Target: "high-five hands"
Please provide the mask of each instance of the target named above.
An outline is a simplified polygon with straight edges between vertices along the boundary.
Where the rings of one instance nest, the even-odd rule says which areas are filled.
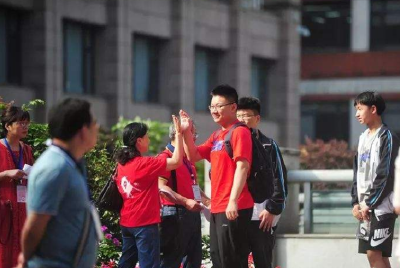
[[[184,132],[188,130],[191,130],[192,128],[193,123],[192,120],[188,114],[188,113],[183,110],[180,110],[179,114],[180,118],[180,121],[182,132]]]

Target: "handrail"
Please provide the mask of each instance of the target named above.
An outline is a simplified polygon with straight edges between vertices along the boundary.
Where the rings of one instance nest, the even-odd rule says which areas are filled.
[[[353,170],[349,169],[345,169],[343,170],[294,170],[288,171],[288,183],[303,184],[304,186],[304,233],[308,234],[312,233],[313,221],[313,215],[312,210],[313,206],[312,199],[312,190],[311,184],[317,182],[335,183],[338,182],[351,182],[353,179]]]
[[[317,182],[326,182],[330,183],[341,182],[351,182],[353,179],[353,170],[349,169],[343,169],[339,170],[292,170],[288,171],[288,183],[296,183]]]

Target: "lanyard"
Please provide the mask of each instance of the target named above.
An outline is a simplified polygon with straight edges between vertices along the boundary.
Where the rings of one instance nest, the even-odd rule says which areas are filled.
[[[196,184],[196,180],[195,175],[193,171],[191,163],[185,158],[184,157],[183,162],[185,166],[189,172],[192,180],[193,180],[193,184]],[[173,153],[175,148],[170,142],[167,146],[167,149]]]
[[[15,167],[16,168],[20,170],[24,169],[23,168],[23,150],[21,144],[19,144],[19,160],[17,161],[16,157],[13,152],[6,138],[4,138],[4,142],[8,150],[12,156],[12,157]]]
[[[55,147],[56,147],[66,154],[75,165],[79,172],[82,176],[84,180],[84,185],[86,189],[89,199],[89,200],[93,200],[93,199],[92,195],[88,186],[87,174],[85,168],[84,169],[85,164],[85,160],[83,159],[80,161],[76,161],[74,157],[72,156],[70,152],[59,146],[54,144],[51,145]]]

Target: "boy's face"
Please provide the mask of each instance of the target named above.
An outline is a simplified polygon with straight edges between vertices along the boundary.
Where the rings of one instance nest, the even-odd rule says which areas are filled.
[[[248,127],[253,128],[257,128],[258,125],[260,121],[260,115],[257,115],[256,112],[250,109],[240,109],[242,110],[238,110],[236,115],[239,121],[247,125]]]
[[[355,116],[361,124],[363,124],[367,125],[372,122],[373,118],[377,115],[377,110],[375,105],[371,106],[372,107],[362,104],[360,104],[360,103],[355,106],[356,112]]]
[[[213,118],[214,122],[219,123],[217,124],[223,125],[228,122],[233,118],[235,118],[236,111],[236,107],[237,107],[236,103],[233,103],[226,99],[225,97],[216,95],[212,97],[210,108],[210,112]]]

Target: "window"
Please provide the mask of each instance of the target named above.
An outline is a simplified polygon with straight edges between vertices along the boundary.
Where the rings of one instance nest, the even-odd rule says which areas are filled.
[[[381,1],[371,1],[371,20],[370,37],[371,49],[377,50],[378,49],[400,49],[400,1],[396,0],[383,0]]]
[[[322,51],[327,52],[346,51],[350,49],[350,26],[351,20],[350,1],[338,1],[334,2],[304,3],[302,9],[302,22],[303,26],[302,43],[302,48],[304,52],[320,52]]]
[[[252,58],[251,65],[251,95],[259,99],[261,106],[261,116],[268,116],[268,100],[269,96],[268,95],[269,71],[273,62],[268,60],[257,58]]]
[[[136,35],[134,36],[133,55],[133,99],[135,102],[152,103],[159,103],[160,59],[161,42],[159,39],[145,36]]]
[[[347,142],[349,141],[349,108],[348,101],[342,102],[321,102],[317,103],[316,102],[301,102],[301,142],[304,142],[305,136],[306,136],[312,139],[321,139],[325,141],[328,141],[332,139],[343,140]]]
[[[88,94],[94,93],[94,57],[95,53],[94,40],[95,36],[94,27],[79,23],[68,21],[64,21],[64,91],[69,93]]]
[[[399,122],[400,106],[400,101],[386,101],[386,108],[383,114],[382,115],[382,119],[384,123],[388,125],[389,128],[399,136],[400,136],[400,126]]]
[[[210,91],[217,85],[218,81],[219,57],[219,51],[203,48],[197,47],[195,53],[195,94],[194,98],[196,111],[208,111],[208,106],[211,100]]]
[[[20,14],[16,11],[8,9],[0,9],[0,84],[20,84],[21,76],[21,48],[20,25]]]

